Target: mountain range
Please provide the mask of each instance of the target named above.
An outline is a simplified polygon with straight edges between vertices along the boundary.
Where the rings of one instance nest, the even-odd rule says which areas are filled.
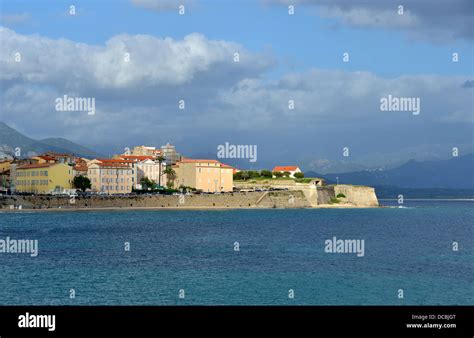
[[[305,171],[305,177],[323,177],[330,183],[362,185],[381,187],[385,190],[390,191],[394,188],[419,189],[455,189],[464,190],[474,189],[474,154],[468,154],[463,156],[456,157],[446,160],[439,160],[421,161],[411,160],[399,166],[389,169],[362,169],[349,172],[322,174],[312,171]],[[50,138],[39,140],[35,140],[24,135],[0,121],[0,158],[2,153],[9,153],[18,146],[21,150],[22,157],[30,156],[48,151],[63,153],[71,153],[77,156],[88,158],[99,158],[107,156],[63,138]],[[200,157],[214,158],[209,153]],[[227,163],[239,167],[237,163]],[[269,162],[267,167],[271,167]]]
[[[462,156],[456,157],[446,160],[422,161],[411,160],[400,166],[386,170],[381,169],[375,170],[363,170],[344,173],[322,174],[310,171],[304,174],[308,177],[323,177],[329,182],[334,183],[375,186],[384,186],[408,188],[423,189],[430,188],[453,189],[474,189],[474,153]]]
[[[50,138],[39,140],[35,140],[24,135],[0,121],[0,158],[2,154],[10,154],[15,148],[20,148],[21,152],[20,157],[25,157],[50,151],[61,153],[70,153],[80,157],[91,158],[105,157],[104,156],[92,150],[82,146],[63,138]]]

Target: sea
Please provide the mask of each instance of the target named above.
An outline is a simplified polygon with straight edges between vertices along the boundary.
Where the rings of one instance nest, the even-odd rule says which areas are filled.
[[[132,210],[96,211],[36,211],[0,212],[0,241],[37,240],[38,250],[36,257],[27,252],[15,253],[5,249],[0,254],[0,305],[345,305],[474,305],[474,201],[405,200],[402,206],[395,200],[381,200],[382,208],[360,209]],[[351,251],[349,245],[340,252],[328,251],[328,244],[338,240],[349,241],[358,240],[364,243],[363,256]]]

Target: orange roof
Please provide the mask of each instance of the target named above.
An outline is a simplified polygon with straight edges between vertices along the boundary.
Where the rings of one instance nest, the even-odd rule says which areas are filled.
[[[97,160],[103,163],[134,163],[136,162],[132,160],[120,159],[99,159]]]
[[[133,160],[142,161],[148,159],[154,159],[154,156],[136,155],[120,155],[120,158],[127,160]]]
[[[129,168],[129,166],[125,164],[117,163],[96,163],[97,165],[101,167],[116,168]]]
[[[224,168],[229,168],[234,169],[232,166],[225,164],[221,163],[221,167]]]
[[[192,159],[184,158],[178,162],[185,163],[197,163],[201,162],[206,163],[219,163],[219,161],[210,159]]]
[[[298,166],[275,166],[272,171],[273,172],[278,171],[276,172],[283,171],[294,171],[298,169]]]
[[[51,160],[55,160],[55,158],[47,155],[41,155],[37,157],[40,158],[44,160],[50,161]]]
[[[42,164],[27,164],[19,167],[16,169],[26,169],[41,168],[45,168],[50,167],[57,164],[58,163],[46,163]]]
[[[88,169],[87,164],[85,163],[79,163],[74,166],[74,169],[77,171],[87,171]]]

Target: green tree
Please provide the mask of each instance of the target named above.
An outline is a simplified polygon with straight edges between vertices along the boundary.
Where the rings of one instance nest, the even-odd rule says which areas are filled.
[[[236,180],[242,180],[242,171],[240,171],[234,174],[233,175],[233,179]]]
[[[272,178],[272,172],[268,170],[261,170],[260,175],[262,177],[268,178]]]
[[[159,156],[158,156],[156,160],[158,161],[159,165],[159,171],[158,186],[161,187],[161,183],[162,169],[162,163],[165,161],[165,157],[161,155]]]
[[[283,174],[284,177],[290,177],[291,173],[288,171],[284,171]]]
[[[142,177],[140,180],[140,184],[142,185],[142,189],[144,190],[148,190],[153,188],[154,187],[156,183],[152,180],[147,177]]]
[[[74,188],[79,189],[83,192],[85,192],[86,189],[90,189],[91,187],[91,182],[89,178],[85,176],[82,175],[74,177],[73,182],[73,184]]]
[[[167,187],[170,189],[174,186],[174,182],[176,178],[176,172],[173,170],[171,166],[167,166],[164,172],[167,176]]]
[[[256,178],[260,177],[260,173],[257,171],[251,170],[253,171],[248,171],[249,178]]]
[[[279,171],[275,171],[273,172],[273,176],[275,176],[277,178],[279,178],[283,176],[283,173]]]
[[[294,174],[294,177],[298,179],[304,178],[304,174],[300,172],[298,172]]]
[[[241,178],[244,180],[248,179],[250,177],[248,172],[246,171],[241,171]]]

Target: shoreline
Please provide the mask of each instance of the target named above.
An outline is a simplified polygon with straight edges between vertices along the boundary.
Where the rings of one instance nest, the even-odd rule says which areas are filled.
[[[347,205],[321,205],[316,207],[287,208],[259,207],[220,207],[198,206],[174,207],[175,206],[157,207],[115,207],[79,208],[40,208],[4,209],[0,209],[0,213],[10,213],[33,212],[57,212],[55,211],[64,212],[99,211],[137,211],[141,210],[146,211],[159,211],[157,210],[170,211],[182,210],[184,211],[203,210],[207,211],[212,210],[212,211],[233,210],[300,210],[307,209],[305,210],[318,209],[371,209],[384,208],[384,206],[371,207]]]

